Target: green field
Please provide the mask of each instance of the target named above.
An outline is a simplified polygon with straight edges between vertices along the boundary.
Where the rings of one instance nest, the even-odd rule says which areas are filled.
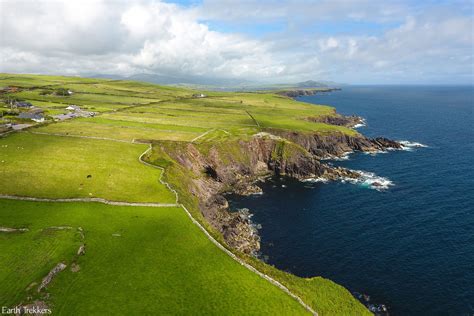
[[[72,77],[0,74],[0,88],[15,87],[14,92],[2,90],[0,99],[0,124],[20,122],[33,125],[25,130],[5,133],[0,136],[0,195],[49,199],[72,198],[100,198],[112,201],[168,204],[164,207],[115,206],[85,202],[29,202],[0,199],[0,227],[29,228],[28,232],[16,233],[0,232],[0,268],[0,292],[0,305],[8,306],[40,299],[52,307],[54,314],[65,315],[151,315],[156,314],[251,315],[295,315],[308,313],[297,301],[271,283],[245,268],[214,245],[187,216],[182,208],[168,206],[176,203],[176,196],[160,179],[166,180],[180,195],[179,202],[187,206],[193,215],[218,241],[223,242],[222,236],[212,230],[198,210],[196,198],[184,188],[191,176],[199,177],[173,167],[158,148],[165,143],[180,147],[191,142],[204,148],[218,143],[230,154],[234,153],[236,142],[248,139],[257,133],[274,129],[320,134],[337,132],[354,135],[356,131],[344,127],[312,122],[309,118],[335,114],[334,108],[307,104],[269,93],[243,93],[205,92],[206,98],[192,97],[197,91],[138,82]],[[240,258],[281,283],[321,315],[359,315],[369,313],[346,289],[324,278],[304,279],[278,270],[252,257],[237,253]],[[10,98],[31,102],[34,106],[45,110],[46,122],[38,123],[18,119],[10,107],[4,102]],[[97,113],[94,117],[57,121],[53,116],[64,112],[68,104],[78,105],[83,109]],[[35,293],[37,283],[60,261],[68,263],[68,268],[57,276],[43,294]],[[149,147],[153,143],[153,153],[144,157],[165,171],[143,163],[138,159]],[[82,243],[86,243],[86,256],[76,256],[77,249]],[[72,262],[79,265],[80,271],[73,273],[70,269]],[[61,89],[71,90],[73,94],[66,96],[57,93]],[[79,228],[83,228],[85,236],[83,241]],[[56,225],[68,229],[53,229]]]
[[[28,227],[29,233],[0,233],[0,266],[5,267],[0,270],[0,306],[12,306],[28,295],[41,298],[42,294],[36,294],[36,286],[26,290],[31,283],[36,282],[60,261],[65,262],[69,268],[59,273],[47,289],[51,296],[51,305],[57,315],[121,315],[188,314],[217,315],[274,314],[297,315],[307,313],[298,303],[276,287],[240,265],[212,244],[190,220],[181,208],[126,207],[108,206],[95,203],[41,203],[0,200],[0,223],[7,226]],[[76,231],[79,226],[83,229],[86,254],[78,257],[75,253],[82,241]],[[72,230],[46,232],[52,226],[71,226]],[[80,271],[73,273],[70,269],[72,261],[79,265]]]
[[[175,197],[167,188],[158,181],[161,171],[157,169],[153,169],[140,163],[138,157],[147,149],[147,145],[139,144],[130,144],[112,141],[22,133],[18,133],[0,139],[0,159],[1,169],[0,194],[47,198],[84,198],[97,197],[115,201],[175,203]]]

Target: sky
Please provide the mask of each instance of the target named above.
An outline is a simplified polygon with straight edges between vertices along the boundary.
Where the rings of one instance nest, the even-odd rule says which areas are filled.
[[[354,84],[474,84],[474,0],[456,0],[449,1],[435,0],[298,0],[278,1],[256,0],[192,0],[170,1],[146,0],[84,0],[44,1],[0,0],[0,72],[78,75],[104,74],[126,76],[143,73],[177,77],[194,76],[271,83],[289,83],[310,80],[323,80]]]

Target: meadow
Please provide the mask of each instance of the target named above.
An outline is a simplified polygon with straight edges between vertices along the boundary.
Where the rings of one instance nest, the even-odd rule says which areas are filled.
[[[240,265],[211,243],[189,219],[181,208],[130,207],[109,206],[96,203],[42,203],[0,200],[0,223],[5,226],[26,227],[30,230],[24,233],[0,233],[0,266],[5,267],[0,270],[0,306],[13,306],[28,295],[43,300],[45,293],[50,293],[50,303],[55,315],[101,315],[200,314],[204,315],[233,314],[237,315],[254,314],[275,314],[298,315],[307,314],[305,310],[293,299],[276,287]],[[64,262],[68,267],[57,275],[44,292],[37,294],[36,289],[42,277],[59,262]],[[76,251],[81,243],[86,243],[85,255],[77,256]],[[79,267],[79,272],[70,271],[73,263]],[[53,227],[72,227],[68,230],[54,230]],[[84,231],[84,241],[78,234],[79,227]]]
[[[149,147],[144,144],[130,144],[112,141],[34,134],[23,132],[0,138],[0,159],[1,169],[0,194],[6,195],[29,196],[43,198],[89,198],[96,197],[114,201],[141,202],[175,203],[175,196],[162,184],[158,180],[161,174],[161,170],[148,167],[140,163],[138,157]]]
[[[0,195],[54,199],[65,198],[101,198],[113,201],[174,204],[177,197],[159,179],[167,180],[180,194],[179,202],[190,208],[193,215],[218,241],[223,241],[209,226],[196,208],[197,200],[183,188],[190,175],[165,164],[166,156],[153,156],[153,161],[165,171],[141,163],[138,158],[153,144],[154,148],[162,142],[177,144],[195,143],[200,145],[221,144],[232,152],[231,144],[270,128],[312,133],[343,133],[353,135],[356,131],[343,127],[311,122],[308,118],[335,114],[334,107],[307,104],[269,93],[232,93],[204,91],[205,97],[196,98],[197,91],[138,82],[88,78],[0,74],[0,88],[15,87],[16,91],[1,90],[0,99],[12,98],[29,102],[45,111],[46,121],[40,124],[27,122],[33,126],[21,131],[8,131],[0,136]],[[243,267],[214,245],[192,222],[181,207],[131,207],[76,202],[64,203],[0,200],[0,227],[29,228],[25,233],[0,233],[0,266],[9,268],[0,270],[0,305],[10,306],[39,298],[51,305],[55,314],[113,315],[156,314],[276,314],[295,315],[307,313],[302,305],[271,283]],[[303,279],[278,270],[254,258],[239,254],[240,258],[280,282],[322,315],[361,315],[368,311],[343,287],[323,278]],[[35,285],[60,261],[67,262],[68,268],[57,276],[47,289],[48,296],[34,294]],[[58,121],[53,116],[68,111],[64,109],[71,104],[95,112],[95,116]],[[15,116],[10,113],[0,118],[0,123],[17,122]],[[84,242],[86,246],[86,256],[76,256],[77,249]],[[4,103],[0,105],[0,114],[9,111],[9,105]],[[78,272],[71,271],[72,262],[81,268]],[[71,95],[58,95],[58,91],[71,90]],[[84,230],[85,240],[80,239],[79,227]],[[63,230],[50,229],[54,226],[71,227]]]

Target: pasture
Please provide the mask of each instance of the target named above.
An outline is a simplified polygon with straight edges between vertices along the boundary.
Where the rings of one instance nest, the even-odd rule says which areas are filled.
[[[50,299],[46,299],[56,315],[114,315],[189,314],[215,315],[230,314],[240,315],[253,314],[268,315],[275,314],[298,315],[307,313],[297,302],[275,286],[240,265],[210,242],[200,230],[194,225],[181,208],[129,207],[109,206],[96,203],[42,203],[0,200],[0,223],[5,226],[27,227],[30,231],[22,233],[0,233],[0,266],[5,267],[0,270],[0,306],[11,306],[30,296],[43,300],[46,292],[50,294]],[[56,276],[44,292],[37,294],[36,289],[42,277],[59,262],[65,262],[68,267]],[[81,243],[85,243],[85,255],[77,256],[76,251]],[[72,228],[64,231],[51,229],[58,226]],[[77,232],[78,226],[84,231],[84,241]],[[71,268],[73,262],[79,266],[79,271],[73,272]]]
[[[21,132],[0,139],[0,163],[1,169],[0,194],[22,196],[29,196],[43,198],[89,198],[96,197],[114,201],[143,202],[175,203],[175,196],[162,184],[158,180],[161,175],[161,170],[148,167],[139,162],[138,157],[147,149],[147,145],[126,143],[102,140],[32,134],[25,132]]]

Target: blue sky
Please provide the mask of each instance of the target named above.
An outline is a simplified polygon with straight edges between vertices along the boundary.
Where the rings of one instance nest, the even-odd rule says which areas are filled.
[[[53,2],[42,0],[33,2],[27,1],[2,0],[0,39],[2,45],[0,71],[69,74],[102,73],[125,75],[146,73],[175,76],[196,76],[266,82],[292,82],[304,80],[329,80],[348,83],[419,84],[473,84],[473,2],[461,0],[446,1],[362,0],[291,0],[287,1],[249,0],[184,0],[178,1],[136,0],[128,1],[76,0]]]

